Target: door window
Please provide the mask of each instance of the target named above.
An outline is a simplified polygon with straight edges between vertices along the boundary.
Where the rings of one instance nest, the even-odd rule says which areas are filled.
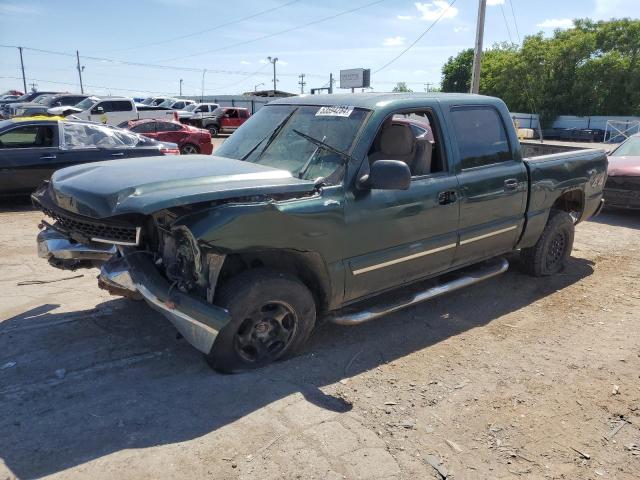
[[[110,106],[110,110],[108,111],[117,112],[121,112],[132,111],[133,107],[131,102],[125,100],[123,101],[112,101],[108,103],[112,104]]]
[[[157,131],[161,132],[165,132],[178,131],[182,129],[181,125],[169,122],[157,122]]]
[[[452,121],[457,140],[462,169],[466,169],[499,163],[512,160],[512,156],[505,128],[499,113],[492,107],[456,107],[451,110]]]
[[[52,147],[54,144],[54,130],[52,126],[41,125],[39,126],[24,126],[13,129],[0,135],[0,148],[41,148]]]
[[[249,112],[245,110],[241,110],[239,111],[240,115],[240,118],[244,118],[245,119],[249,117],[248,113]]]
[[[238,113],[236,109],[228,109],[227,111],[226,109],[225,115],[229,118],[238,118]]]
[[[138,144],[141,138],[144,138],[128,132],[99,125],[75,123],[65,123],[63,127],[65,147],[67,149],[77,149],[96,148],[107,149],[132,147]]]
[[[132,132],[144,134],[145,133],[155,133],[156,129],[155,122],[147,122],[136,125],[130,129]]]

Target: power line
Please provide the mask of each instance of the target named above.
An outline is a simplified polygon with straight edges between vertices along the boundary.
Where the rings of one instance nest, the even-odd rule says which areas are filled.
[[[510,7],[512,15],[514,22],[515,29],[519,43],[521,43],[521,39],[519,31],[515,14],[513,5],[512,0],[509,0]]]
[[[119,88],[97,85],[93,85],[85,84],[85,86],[93,88],[108,90],[122,91],[133,92],[140,92],[162,94],[166,94],[168,91],[155,91],[140,89],[135,89]],[[77,83],[49,80],[34,78],[27,77],[27,80],[39,82],[43,83],[47,83],[61,85],[65,85],[77,87]],[[23,77],[5,76],[0,76],[0,79],[8,79],[21,80]]]
[[[440,20],[449,9],[455,4],[457,0],[452,0],[448,5],[434,21],[428,26],[426,30],[421,33],[411,44],[396,56],[389,61],[381,67],[372,73],[377,73],[381,71],[396,61],[420,41]]]
[[[299,2],[301,0],[293,0],[281,5],[267,9],[261,11],[245,17],[216,25],[210,28],[191,33],[169,38],[154,42],[151,42],[121,49],[103,50],[104,51],[125,51],[157,45],[173,42],[178,40],[203,34],[203,33],[207,33],[220,28],[232,25],[255,18],[264,14],[270,13]]]
[[[206,50],[191,54],[157,60],[158,61],[170,61],[180,59],[188,58],[221,51],[236,47],[245,45],[270,38],[324,22],[344,15],[358,11],[363,9],[383,2],[388,0],[375,0],[375,1],[347,10],[342,11],[332,15],[300,25],[252,39],[236,43],[213,49]]]
[[[506,16],[504,9],[502,4],[499,4],[500,9],[504,20],[510,42],[512,44],[514,43],[512,38],[510,30]]]

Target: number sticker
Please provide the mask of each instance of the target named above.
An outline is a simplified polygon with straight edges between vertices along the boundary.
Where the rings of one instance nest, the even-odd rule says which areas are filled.
[[[314,116],[328,116],[349,117],[354,110],[354,106],[322,106],[317,112]]]

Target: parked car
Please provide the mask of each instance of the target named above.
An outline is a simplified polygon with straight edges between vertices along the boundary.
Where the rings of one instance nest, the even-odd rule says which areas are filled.
[[[98,284],[117,295],[139,295],[172,322],[184,337],[204,354],[212,367],[227,372],[256,368],[300,351],[320,316],[339,324],[354,325],[503,273],[509,264],[501,255],[520,250],[524,269],[537,277],[560,272],[572,250],[575,224],[600,212],[607,163],[604,150],[576,151],[523,160],[517,135],[505,104],[499,99],[475,95],[426,94],[356,94],[282,98],[265,105],[217,149],[215,157],[192,155],[176,163],[149,158],[74,167],[55,172],[51,181],[32,195],[33,203],[58,221],[56,229],[45,228],[38,236],[38,253],[59,268],[75,268],[96,261],[96,243],[90,238],[93,224],[102,227],[102,266]],[[418,140],[408,124],[393,122],[394,115],[422,116],[433,127],[434,141]]]
[[[160,105],[162,103],[167,100],[167,97],[148,97],[143,100],[140,104],[145,106],[149,106],[151,107]]]
[[[37,117],[20,117],[10,120],[0,121],[0,195],[13,195],[30,193],[57,169],[83,163],[114,159],[122,159],[135,157],[180,154],[177,145],[153,140],[133,133],[94,123],[73,121],[69,121],[61,117]]]
[[[232,133],[244,123],[250,116],[249,110],[245,108],[229,107],[220,107],[212,112],[210,116],[205,116],[200,120],[191,118],[190,123],[210,131],[212,137],[216,137],[220,133]]]
[[[1,104],[0,111],[3,118],[7,118],[13,115],[14,109],[19,105],[35,103],[39,103],[45,101],[49,97],[53,95],[58,95],[59,92],[31,92],[28,94],[17,98],[13,100],[9,100],[0,102]]]
[[[40,101],[28,103],[22,103],[11,105],[12,110],[11,113],[14,116],[32,116],[36,115],[47,114],[49,108],[74,106],[75,105],[88,97],[88,95],[80,94],[60,94],[56,95],[47,95],[40,97]]]
[[[129,120],[135,120],[145,118],[174,118],[175,112],[174,110],[152,107],[146,107],[136,106],[132,99],[124,97],[117,97],[113,96],[105,97],[90,96],[73,107],[56,107],[48,109],[48,113],[55,115],[71,115],[76,119],[92,121],[115,126]]]
[[[11,95],[10,94],[6,95],[0,96],[0,102],[4,100],[11,100],[16,99],[21,95]]]
[[[1,93],[0,94],[0,99],[4,98],[8,96],[16,97],[16,98],[21,96],[25,94],[24,93],[20,91],[16,90],[8,90]]]
[[[620,208],[640,209],[640,133],[631,136],[609,154],[608,161],[608,177],[605,185],[604,196],[608,206]]]
[[[174,121],[170,121],[149,119],[126,122],[122,127],[139,134],[158,140],[177,144],[182,154],[203,154],[210,155],[212,152],[211,136],[208,130],[200,129]]]
[[[178,111],[179,120],[183,123],[190,124],[196,124],[203,118],[209,115],[217,109],[219,105],[215,103],[193,103]]]
[[[186,106],[196,103],[191,100],[187,100],[172,98],[170,98],[159,104],[158,107],[167,108],[174,110],[183,110]]]

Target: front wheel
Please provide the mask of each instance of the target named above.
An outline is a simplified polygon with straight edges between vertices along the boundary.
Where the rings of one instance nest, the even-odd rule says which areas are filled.
[[[212,137],[217,137],[219,133],[219,127],[215,125],[211,125],[207,127]]]
[[[313,296],[306,286],[294,277],[282,273],[260,269],[246,271],[233,278],[221,286],[216,298],[216,303],[230,312],[232,320],[219,333],[210,352],[206,357],[209,364],[213,369],[226,373],[235,372],[262,367],[272,362],[293,356],[300,350],[308,338],[315,323],[316,310]]]
[[[574,239],[575,226],[572,218],[570,214],[564,211],[556,210],[551,210],[550,216],[544,229],[540,237],[537,242],[533,247],[522,249],[521,253],[521,257],[525,270],[530,274],[534,276],[548,276],[558,273],[564,266],[571,253]]]

